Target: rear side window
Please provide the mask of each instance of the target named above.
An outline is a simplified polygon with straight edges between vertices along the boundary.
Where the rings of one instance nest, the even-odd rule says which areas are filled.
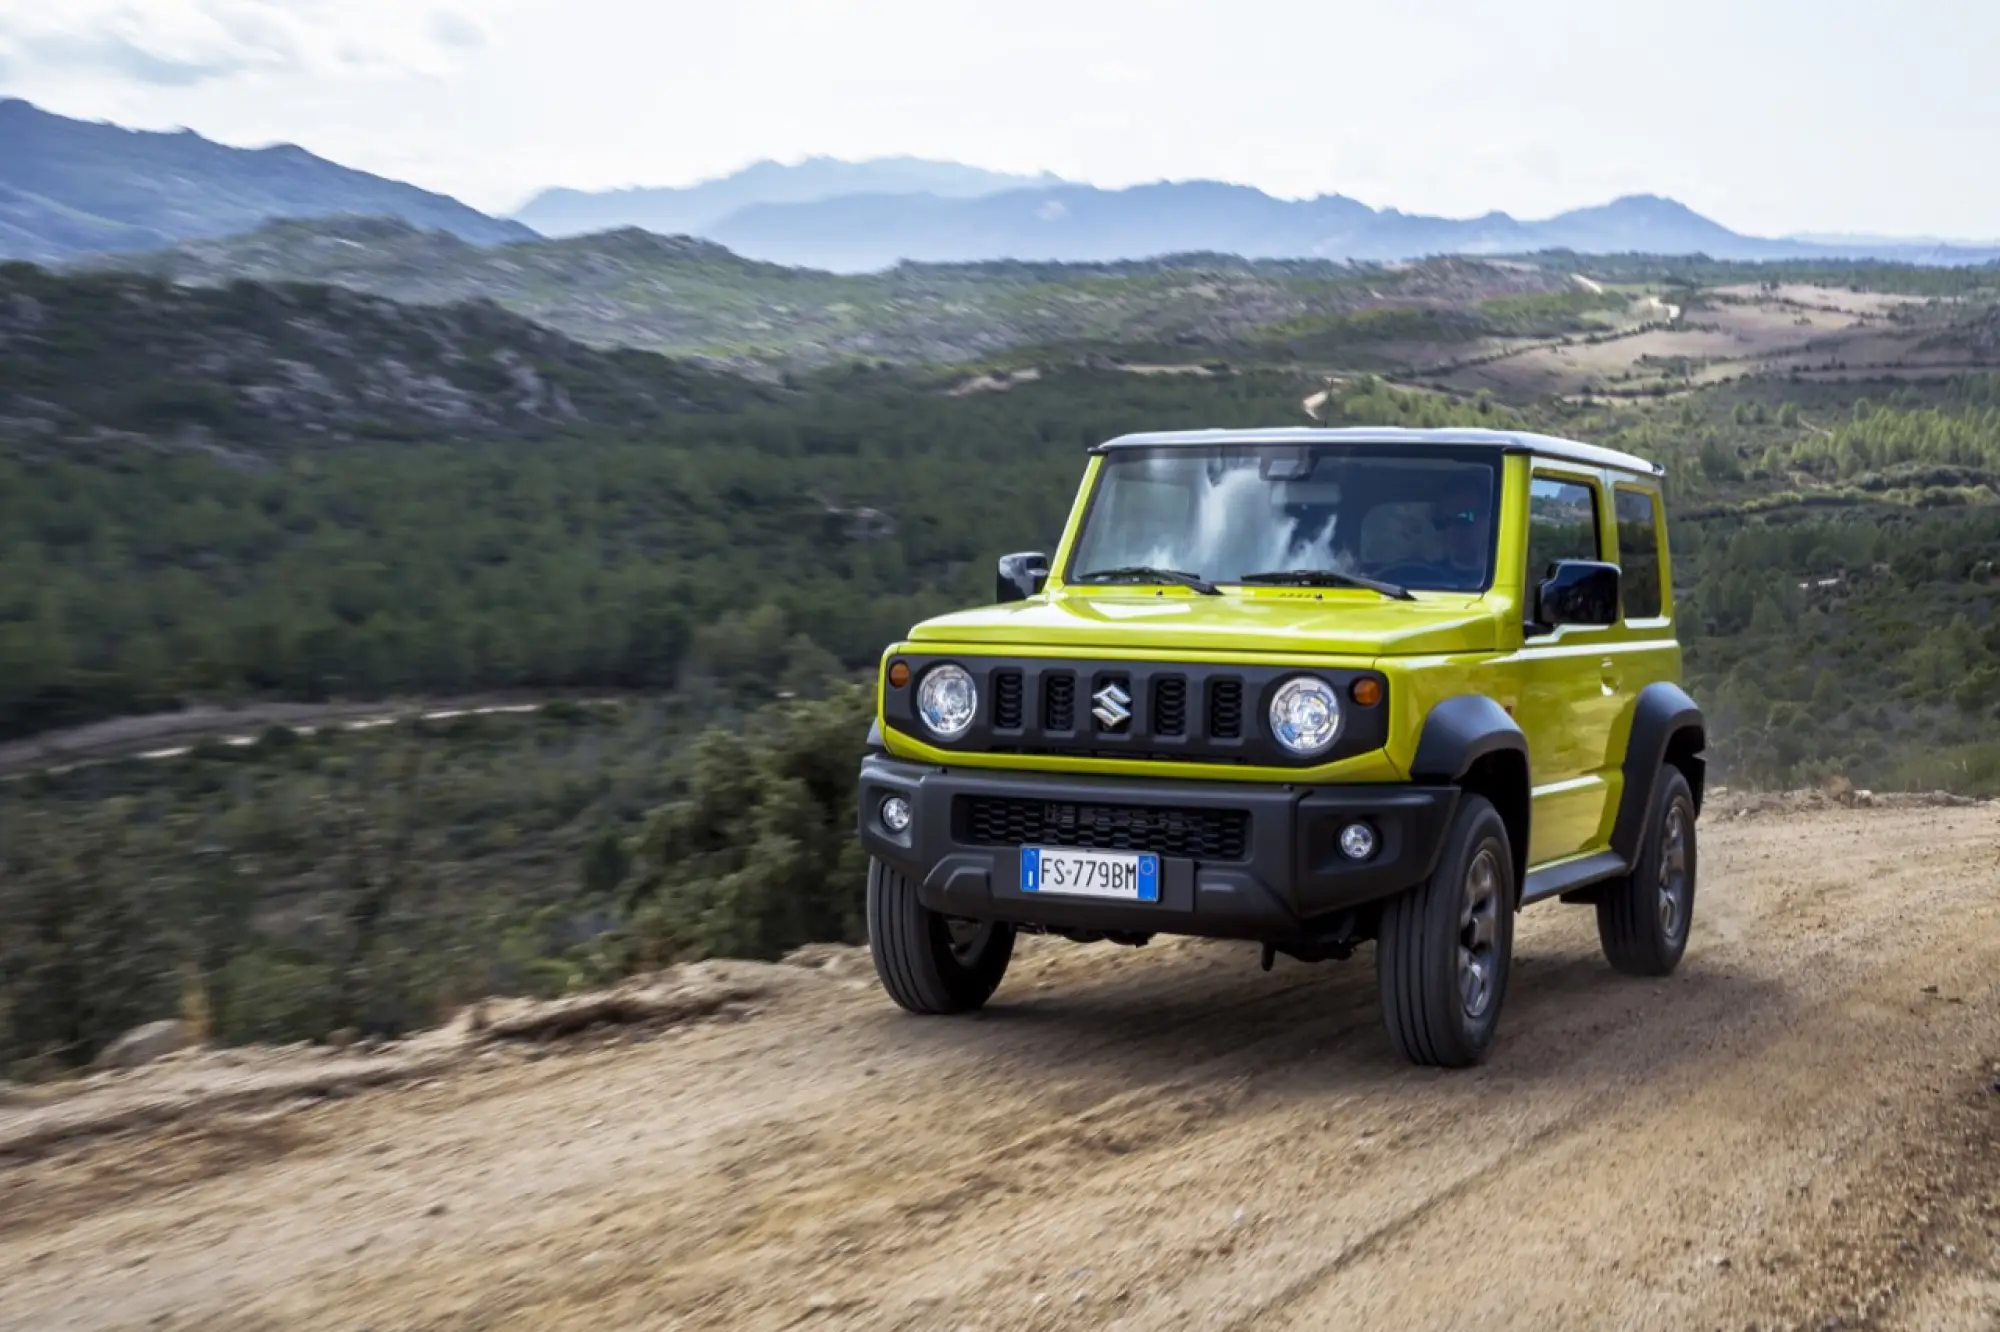
[[[1549,566],[1561,560],[1602,560],[1597,488],[1589,483],[1536,475],[1531,481],[1528,541],[1528,582],[1531,590],[1548,576]]]
[[[1656,618],[1662,614],[1661,564],[1655,499],[1651,493],[1621,489],[1616,493],[1615,508],[1617,524],[1622,597],[1626,619]]]

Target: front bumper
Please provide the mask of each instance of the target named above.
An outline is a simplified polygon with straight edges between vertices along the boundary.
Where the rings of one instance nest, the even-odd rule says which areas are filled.
[[[857,823],[865,849],[917,885],[919,899],[932,910],[968,918],[1006,920],[1064,930],[1143,934],[1162,933],[1277,941],[1316,938],[1341,912],[1395,895],[1431,874],[1458,797],[1457,787],[1397,784],[1336,786],[1120,779],[938,767],[871,755],[862,762]],[[1160,901],[1146,904],[1022,892],[1017,846],[997,841],[972,813],[981,801],[1030,802],[1037,827],[1109,827],[1135,813],[1129,848],[1161,854]],[[1226,846],[1147,845],[1148,830],[1221,817],[1234,830]],[[1339,831],[1356,820],[1367,820],[1378,832],[1378,850],[1366,863],[1349,860],[1339,849]],[[914,818],[901,834],[891,832],[879,818],[882,802],[893,794],[909,800]]]

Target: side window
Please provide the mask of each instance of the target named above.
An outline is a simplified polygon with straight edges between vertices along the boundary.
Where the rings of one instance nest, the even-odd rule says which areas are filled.
[[[1602,559],[1597,488],[1589,483],[1537,475],[1531,481],[1528,541],[1528,587],[1532,591],[1547,575],[1550,564],[1569,559],[1597,561]]]
[[[1648,492],[1619,489],[1615,499],[1622,592],[1627,619],[1655,618],[1662,614],[1659,538],[1654,497]]]

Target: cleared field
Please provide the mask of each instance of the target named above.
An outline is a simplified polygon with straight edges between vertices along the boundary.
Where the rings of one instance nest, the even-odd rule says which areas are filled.
[[[1907,296],[1793,285],[1770,291],[1753,286],[1719,287],[1687,312],[1678,328],[1642,327],[1595,341],[1530,342],[1512,350],[1502,343],[1482,344],[1451,368],[1415,376],[1423,382],[1462,392],[1490,391],[1504,397],[1667,391],[1748,375],[1793,373],[1816,379],[1919,378],[2000,368],[2000,349],[1948,338],[1954,316],[1949,308],[1897,323],[1890,315],[1926,303]],[[1666,315],[1667,308],[1653,300],[1653,317]],[[1635,301],[1634,311],[1646,313],[1647,301]]]
[[[1850,290],[1844,287],[1818,286],[1796,283],[1784,283],[1770,290],[1753,283],[1718,287],[1712,290],[1718,296],[1749,301],[1786,304],[1824,312],[1858,315],[1884,315],[1903,307],[1924,304],[1924,298],[1894,293]]]

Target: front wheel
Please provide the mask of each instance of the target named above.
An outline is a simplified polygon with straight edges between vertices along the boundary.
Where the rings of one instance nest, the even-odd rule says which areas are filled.
[[[1696,814],[1690,785],[1678,767],[1664,766],[1657,781],[1645,839],[1631,874],[1605,886],[1595,908],[1602,949],[1613,968],[1628,975],[1659,977],[1674,972],[1687,947],[1695,896],[1697,863]]]
[[[1411,1063],[1455,1068],[1473,1065],[1483,1059],[1492,1041],[1509,978],[1516,897],[1512,854],[1505,824],[1489,801],[1469,792],[1461,798],[1432,876],[1386,904],[1377,939],[1378,978],[1385,1025],[1398,1052]]]
[[[1003,922],[962,920],[929,910],[918,899],[915,886],[895,870],[871,857],[866,894],[867,925],[871,952],[882,986],[896,1003],[910,1012],[927,1015],[961,1013],[981,1008],[996,990],[1009,965],[1015,941],[1014,926]]]

